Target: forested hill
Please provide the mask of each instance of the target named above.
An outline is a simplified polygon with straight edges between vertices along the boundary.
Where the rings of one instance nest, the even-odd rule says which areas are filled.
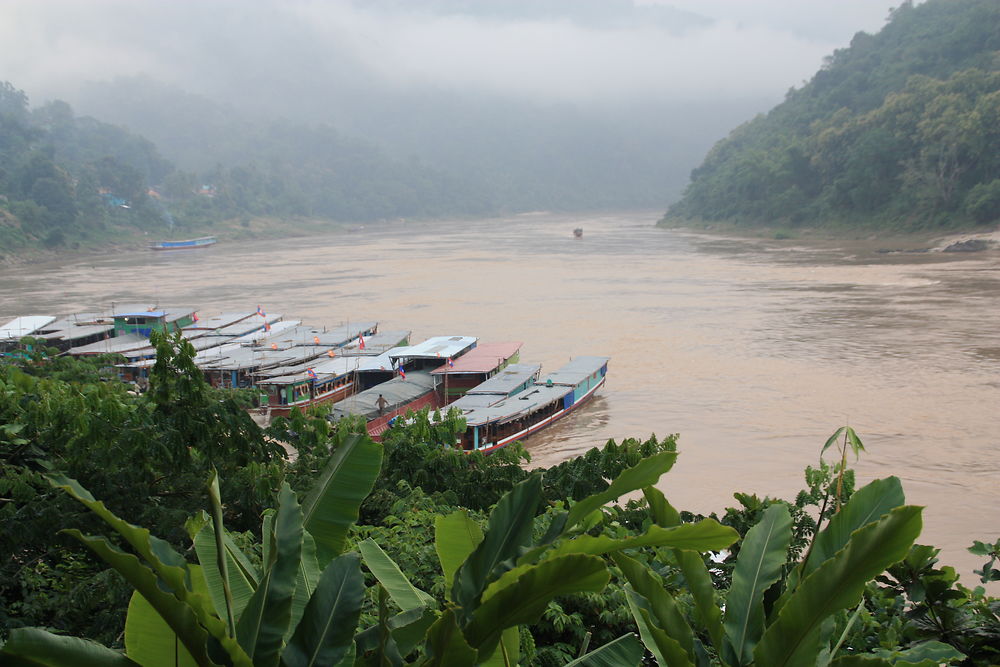
[[[929,0],[916,6],[904,1],[877,35],[857,32],[849,47],[836,51],[804,87],[790,90],[782,104],[734,130],[730,136],[716,144],[693,174],[682,199],[669,208],[665,221],[724,221],[747,226],[855,226],[902,230],[961,227],[1000,222],[1000,3],[995,0]]]
[[[461,180],[425,166],[416,160],[402,161],[385,156],[375,145],[343,137],[330,127],[277,121],[246,124],[225,109],[211,107],[202,122],[208,128],[237,124],[225,137],[239,136],[243,146],[253,148],[239,153],[224,140],[223,133],[198,135],[202,152],[214,157],[209,168],[182,170],[163,157],[158,146],[128,129],[76,114],[66,102],[55,101],[30,109],[28,95],[8,82],[0,81],[0,258],[40,245],[52,248],[126,241],[130,238],[212,233],[220,221],[255,217],[306,218],[354,222],[388,218],[480,214],[495,210],[484,193]]]

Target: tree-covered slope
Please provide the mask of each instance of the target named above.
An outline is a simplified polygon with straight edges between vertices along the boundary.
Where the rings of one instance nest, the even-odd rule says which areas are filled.
[[[144,233],[152,235],[185,234],[208,232],[221,220],[258,216],[301,217],[339,221],[362,221],[402,217],[477,215],[496,210],[482,189],[471,187],[463,179],[431,169],[415,159],[407,161],[391,158],[369,143],[344,137],[328,126],[298,124],[285,121],[249,121],[222,107],[184,107],[198,117],[186,126],[202,132],[167,138],[187,147],[197,145],[203,165],[182,170],[162,156],[159,145],[120,126],[76,114],[66,102],[56,101],[31,109],[26,94],[9,83],[0,81],[0,258],[36,246],[92,245]]]
[[[876,35],[857,33],[848,48],[837,50],[803,88],[790,90],[783,103],[740,127],[715,146],[695,171],[682,199],[668,209],[668,220],[727,221],[744,225],[846,225],[901,229],[966,226],[1000,221],[1000,4],[994,0],[931,0],[916,6],[907,1],[891,13],[889,23]]]

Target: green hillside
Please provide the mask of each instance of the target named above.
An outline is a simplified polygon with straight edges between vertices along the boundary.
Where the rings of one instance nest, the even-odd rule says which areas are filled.
[[[122,127],[75,115],[68,103],[56,101],[31,109],[25,92],[6,82],[0,82],[0,259],[31,248],[92,247],[108,243],[135,243],[145,238],[214,233],[223,221],[246,221],[251,218],[353,222],[395,218],[483,214],[495,210],[486,196],[460,179],[429,168],[416,160],[402,161],[388,157],[372,144],[343,137],[329,126],[311,126],[282,121],[247,123],[221,108],[207,109],[202,117],[205,134],[186,138],[198,144],[209,165],[184,171],[163,157],[159,147],[145,138]],[[220,130],[228,123],[237,126],[230,132]]]
[[[891,13],[889,21],[877,35],[857,33],[848,48],[836,51],[806,86],[790,90],[783,104],[739,127],[714,147],[693,174],[683,197],[669,208],[664,222],[721,221],[748,226],[860,227],[897,230],[956,228],[1000,222],[1000,3],[995,0],[930,0],[916,6],[907,1]]]

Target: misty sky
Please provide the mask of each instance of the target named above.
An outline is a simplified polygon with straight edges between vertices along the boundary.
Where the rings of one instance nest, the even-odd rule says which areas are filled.
[[[375,86],[391,89],[426,88],[518,96],[559,103],[629,102],[752,97],[779,100],[787,89],[809,78],[833,49],[846,46],[856,31],[877,32],[896,0],[539,0],[380,0],[334,1],[146,2],[131,0],[7,0],[0,3],[0,77],[27,91],[35,104],[57,96],[71,99],[77,83],[143,73],[193,92],[222,96],[258,86],[260,94],[309,95],[310,91],[351,90]]]

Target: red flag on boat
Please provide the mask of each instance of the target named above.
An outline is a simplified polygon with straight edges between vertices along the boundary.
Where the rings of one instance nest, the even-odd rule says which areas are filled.
[[[193,320],[194,322],[198,322],[199,320],[197,313],[193,313]]]
[[[262,309],[261,305],[258,304],[256,313],[264,318],[266,316],[263,310]]]
[[[312,368],[308,368],[306,372],[309,378],[314,380],[318,378],[316,374]]]
[[[366,349],[365,342],[363,336],[364,335],[359,335],[359,348],[360,350],[364,350]]]
[[[447,365],[451,368],[453,368],[454,367],[454,363],[452,358],[450,356],[447,360]]]
[[[318,345],[319,343],[320,345],[320,340],[318,336],[314,336],[314,343]]]
[[[398,370],[399,370],[400,377],[405,381],[406,377],[405,371],[402,365],[400,365]]]

